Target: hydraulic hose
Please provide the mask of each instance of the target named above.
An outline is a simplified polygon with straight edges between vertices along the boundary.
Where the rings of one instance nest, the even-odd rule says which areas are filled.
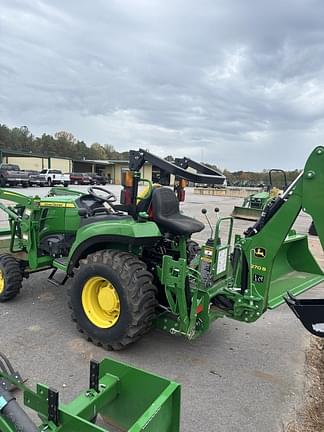
[[[282,195],[273,200],[268,203],[262,213],[260,218],[253,226],[248,228],[244,233],[246,237],[251,237],[258,233],[263,227],[272,217],[289,198],[299,180],[303,177],[303,170],[290,185],[286,189]]]
[[[261,215],[260,219],[251,227],[248,228],[244,233],[246,237],[251,237],[258,233],[263,227],[272,217],[280,208],[284,203],[285,202],[283,198],[279,197],[267,204]]]
[[[16,401],[14,397],[7,391],[0,387],[0,414],[14,425],[17,432],[38,432],[38,428]]]

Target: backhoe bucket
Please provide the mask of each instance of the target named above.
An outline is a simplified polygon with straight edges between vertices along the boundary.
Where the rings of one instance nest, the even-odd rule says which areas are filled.
[[[118,378],[117,394],[115,398],[111,399],[99,412],[107,425],[109,431],[148,432],[179,432],[180,426],[180,385],[161,377],[110,359],[105,359],[100,365],[100,375],[107,374],[115,376]]]
[[[243,219],[252,221],[256,221],[260,218],[262,211],[262,209],[257,209],[248,207],[236,206],[235,206],[231,214],[233,218],[239,219]]]
[[[324,274],[309,250],[308,245],[307,236],[297,234],[288,237],[281,247],[274,261],[271,279],[268,302],[268,306],[271,310],[284,302],[283,297],[287,291],[294,295],[300,294],[317,285],[324,280]]]
[[[287,295],[284,299],[290,308],[308,331],[314,335],[320,337],[324,337],[324,299],[297,299],[288,292],[287,291]]]

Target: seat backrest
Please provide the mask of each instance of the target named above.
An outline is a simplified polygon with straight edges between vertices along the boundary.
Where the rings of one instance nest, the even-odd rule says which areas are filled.
[[[149,197],[141,199],[137,205],[136,207],[137,211],[137,213],[142,212],[148,212],[148,210],[150,206],[152,198],[151,194]]]
[[[164,187],[154,189],[152,197],[152,211],[154,219],[159,219],[160,217],[165,218],[169,217],[175,214],[180,214],[179,207],[179,202],[174,192],[170,188]]]
[[[138,198],[137,199],[137,205],[136,210],[137,208],[137,213],[142,212],[148,212],[151,204],[153,191],[156,189],[161,187],[161,185],[156,183],[155,182],[152,186],[151,191],[150,190],[149,186],[148,186],[140,193]]]

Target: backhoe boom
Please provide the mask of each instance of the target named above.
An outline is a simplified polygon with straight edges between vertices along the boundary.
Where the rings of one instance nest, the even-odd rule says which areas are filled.
[[[254,321],[268,308],[273,308],[285,302],[283,296],[288,292],[297,295],[320,283],[324,280],[324,274],[308,248],[307,236],[296,234],[292,227],[302,209],[313,218],[323,248],[324,245],[324,220],[322,216],[324,212],[324,147],[317,147],[310,155],[303,171],[282,195],[268,204],[256,224],[245,232],[245,236],[239,237],[235,245],[234,254],[236,258],[233,268],[233,288],[226,287],[222,293],[233,302],[233,308],[226,313],[236,319],[247,321]]]

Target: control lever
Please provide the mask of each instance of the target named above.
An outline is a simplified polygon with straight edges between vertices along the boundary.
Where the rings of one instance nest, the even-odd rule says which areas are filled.
[[[209,219],[207,215],[207,209],[205,208],[204,207],[201,211],[202,214],[205,215],[207,221],[211,231],[210,238],[211,241],[213,238],[213,229]]]

